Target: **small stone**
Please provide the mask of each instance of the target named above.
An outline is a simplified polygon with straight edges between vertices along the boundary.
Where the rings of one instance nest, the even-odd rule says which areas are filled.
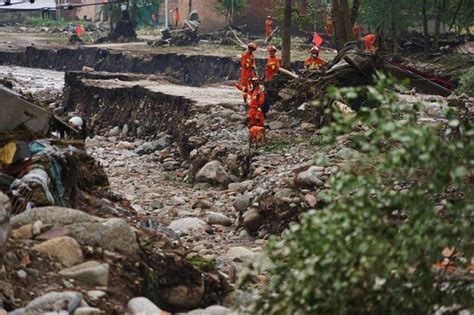
[[[34,236],[38,235],[40,234],[43,227],[43,222],[39,220],[37,221],[35,221],[32,228],[32,232]]]
[[[68,267],[72,266],[83,261],[83,254],[80,246],[76,240],[72,238],[67,236],[62,237],[54,238],[34,246],[32,249],[41,253],[49,255],[56,258],[64,265]]]
[[[11,237],[14,239],[31,239],[33,236],[33,226],[32,224],[28,224],[16,229],[11,231]]]
[[[151,207],[154,209],[159,209],[163,208],[163,203],[161,201],[157,200],[158,201],[154,201],[151,203]]]
[[[241,262],[243,262],[254,257],[255,253],[250,250],[247,248],[240,246],[235,246],[237,247],[232,247],[227,251],[226,256],[228,258],[234,261]]]
[[[245,195],[241,195],[237,196],[233,204],[233,206],[237,211],[242,212],[246,211],[250,205],[250,204],[252,197],[250,194],[243,194]]]
[[[133,150],[135,146],[131,143],[127,141],[120,141],[117,146],[118,146],[118,148],[129,150]]]
[[[254,233],[263,223],[263,218],[259,212],[258,209],[252,208],[245,212],[242,217],[243,219],[243,224],[246,229],[249,233]]]
[[[320,187],[325,183],[318,178],[323,175],[322,172],[321,168],[317,166],[312,166],[307,169],[307,170],[300,173],[298,175],[296,179],[296,183],[298,186],[307,188]]]
[[[172,203],[175,205],[183,205],[187,202],[186,201],[183,197],[174,196],[172,199]]]
[[[353,149],[345,147],[346,148],[343,148],[336,153],[336,157],[340,159],[349,159],[356,158],[360,153],[357,151]]]
[[[315,196],[310,194],[307,194],[304,199],[305,199],[306,203],[312,208],[314,208],[316,206],[317,202],[317,200]]]
[[[211,209],[213,207],[213,203],[209,201],[200,199],[193,203],[192,208],[194,209],[198,208],[203,209]]]
[[[165,312],[164,312],[158,308],[155,304],[148,299],[144,297],[135,297],[128,302],[127,307],[127,308],[131,315],[163,315],[167,313]]]
[[[221,162],[215,160],[209,162],[201,168],[195,177],[195,181],[202,183],[209,183],[215,185],[220,185],[224,186],[227,185],[230,179],[228,174],[222,166]]]
[[[18,278],[19,277],[23,279],[26,278],[27,274],[26,271],[22,270],[21,270],[17,271]]]
[[[221,225],[228,226],[232,225],[232,220],[224,214],[215,212],[209,212],[208,218],[207,220],[209,225]]]
[[[107,136],[111,137],[118,136],[121,132],[120,128],[117,126],[116,126],[110,130],[107,134]]]
[[[102,264],[97,261],[89,261],[60,271],[59,274],[66,278],[71,278],[76,280],[86,285],[91,287],[98,286],[107,286],[109,274],[109,265],[106,263]]]
[[[270,123],[269,126],[271,130],[278,130],[283,128],[284,126],[284,124],[282,122],[278,121],[274,121]]]
[[[80,307],[75,310],[74,315],[97,315],[104,314],[99,308],[89,307]]]
[[[189,217],[185,217],[187,218],[183,218],[172,221],[168,226],[174,230],[187,234],[194,231],[203,231],[206,229],[207,225],[203,220],[197,218]]]
[[[96,300],[100,299],[100,298],[105,296],[107,294],[103,291],[97,290],[90,290],[92,291],[87,291],[87,295],[90,299],[95,301]]]

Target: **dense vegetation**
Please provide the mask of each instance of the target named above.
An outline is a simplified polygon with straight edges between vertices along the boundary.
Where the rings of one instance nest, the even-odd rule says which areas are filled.
[[[380,74],[378,84],[365,88],[332,89],[332,96],[349,101],[364,92],[371,102],[377,104],[376,109],[362,108],[357,115],[334,114],[335,123],[322,131],[325,143],[333,143],[339,134],[351,134],[351,146],[360,152],[357,158],[345,166],[330,180],[331,190],[318,196],[326,202],[326,207],[305,214],[300,221],[280,237],[275,237],[269,242],[267,253],[273,264],[269,271],[269,283],[248,313],[256,314],[429,314],[441,308],[453,311],[472,307],[472,277],[467,270],[473,253],[473,198],[474,132],[469,124],[447,113],[448,123],[435,125],[418,123],[416,108],[398,103],[387,88],[393,83]]]

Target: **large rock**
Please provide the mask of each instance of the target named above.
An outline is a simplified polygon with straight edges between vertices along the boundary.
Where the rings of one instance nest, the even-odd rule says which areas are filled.
[[[228,183],[230,179],[228,174],[222,166],[221,162],[215,160],[209,162],[201,168],[195,177],[196,181],[202,183],[209,183],[215,185],[220,185],[224,186]]]
[[[302,172],[298,174],[296,180],[296,184],[301,187],[309,188],[320,187],[324,185],[323,181],[318,177],[321,177],[324,173],[324,168],[317,166],[312,166],[307,169],[307,170]]]
[[[104,314],[99,308],[89,307],[80,307],[75,310],[74,315],[99,315]]]
[[[194,231],[203,231],[206,229],[207,225],[203,220],[197,218],[189,217],[185,217],[187,218],[183,218],[175,220],[170,223],[169,227],[177,231],[188,234]]]
[[[232,220],[224,214],[216,212],[209,212],[208,217],[208,223],[211,225],[221,225],[228,226],[232,225]]]
[[[48,207],[35,208],[22,212],[22,213],[12,217],[11,222],[13,227],[16,228],[29,224],[33,224],[39,220],[45,225],[65,225],[86,222],[98,222],[104,220],[81,211],[73,209],[53,206]]]
[[[336,157],[339,159],[344,159],[342,160],[348,159],[352,159],[357,157],[361,154],[359,152],[353,149],[346,147],[345,147],[341,149],[336,153]]]
[[[233,204],[233,206],[237,211],[242,212],[246,211],[250,205],[252,197],[252,195],[250,194],[243,194],[245,195],[241,195],[237,196]]]
[[[25,307],[14,311],[9,313],[10,315],[33,314],[51,312],[67,311],[69,314],[73,314],[76,309],[81,306],[83,295],[78,292],[68,291],[62,292],[50,292],[33,300]]]
[[[67,278],[71,278],[76,280],[87,286],[91,287],[100,286],[107,286],[109,273],[109,265],[106,263],[101,263],[97,261],[90,261],[68,268],[64,269],[59,272],[63,277]]]
[[[188,312],[186,315],[227,315],[236,314],[231,310],[225,307],[218,305],[213,305],[211,306],[210,306],[205,309],[199,309]]]
[[[15,239],[31,239],[33,236],[33,226],[32,224],[28,224],[14,230],[12,230],[11,235],[12,238]]]
[[[6,245],[10,234],[11,228],[10,217],[9,212],[10,214],[10,205],[9,200],[7,196],[0,192],[0,257],[3,257]]]
[[[168,313],[164,312],[158,308],[155,304],[148,299],[144,297],[135,297],[128,302],[127,307],[127,308],[131,315],[163,315]]]
[[[95,246],[99,246],[104,249],[115,251],[119,251],[128,254],[135,254],[138,250],[138,244],[134,230],[122,219],[113,218],[102,222],[97,222],[72,224],[65,227],[66,234],[73,237],[82,244],[85,244]]]
[[[229,259],[234,261],[241,262],[247,261],[253,258],[256,254],[247,248],[241,246],[238,246],[234,247],[230,247],[225,256]]]
[[[243,220],[243,224],[245,228],[249,233],[253,233],[262,225],[264,220],[263,216],[259,213],[258,209],[252,208],[245,212],[242,216]]]
[[[202,298],[204,294],[205,289],[204,285],[196,286],[179,285],[170,289],[168,293],[168,301],[170,305],[177,308],[181,308],[185,309],[194,308],[198,305]]]
[[[35,245],[32,249],[41,253],[49,255],[55,258],[61,262],[65,266],[69,267],[82,262],[83,260],[83,254],[80,246],[76,240],[72,238],[67,236],[63,236],[49,240],[39,244]]]
[[[171,139],[173,139],[169,136],[164,136],[160,138],[160,139],[148,142],[143,144],[136,149],[135,152],[139,154],[149,154],[159,150],[161,150],[167,147],[171,144]]]

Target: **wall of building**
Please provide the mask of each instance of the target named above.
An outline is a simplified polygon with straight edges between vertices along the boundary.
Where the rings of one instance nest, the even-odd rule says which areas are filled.
[[[100,18],[98,15],[101,6],[99,5],[95,5],[93,6],[88,6],[82,7],[77,10],[77,14],[80,20],[84,18],[84,16],[87,16],[87,19],[91,19],[94,23],[100,20]],[[82,4],[93,4],[100,3],[103,1],[99,0],[82,0]]]

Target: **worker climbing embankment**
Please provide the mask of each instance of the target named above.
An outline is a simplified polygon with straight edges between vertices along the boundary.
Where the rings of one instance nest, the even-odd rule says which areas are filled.
[[[256,51],[257,47],[255,43],[249,43],[246,52],[242,55],[240,60],[241,70],[241,81],[240,86],[235,85],[242,91],[244,103],[247,103],[248,91],[248,86],[251,78],[255,76],[256,73],[255,68],[256,70],[254,55],[252,54]]]
[[[311,55],[306,59],[304,65],[305,69],[318,69],[322,66],[327,63],[327,62],[319,57],[320,49],[319,47],[315,46],[313,47],[312,47],[310,51]]]
[[[279,69],[281,66],[281,62],[280,58],[276,55],[277,49],[275,46],[271,45],[267,48],[269,55],[267,61],[265,73],[265,81],[269,81],[273,79],[274,76],[278,73]]]

